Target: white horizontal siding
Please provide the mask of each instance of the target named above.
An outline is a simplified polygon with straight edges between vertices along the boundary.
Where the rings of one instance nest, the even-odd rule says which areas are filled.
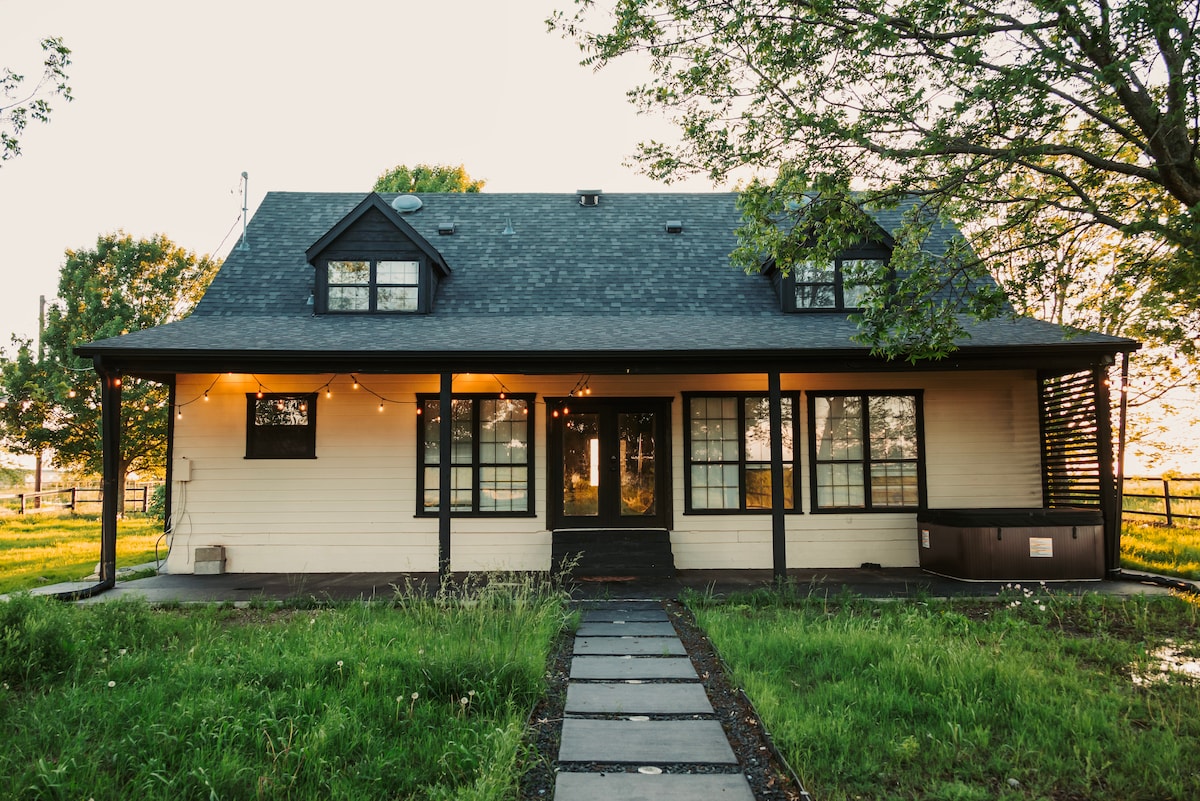
[[[190,461],[191,481],[174,484],[174,535],[168,569],[191,573],[194,547],[223,544],[230,572],[429,571],[437,567],[437,519],[416,516],[418,472],[416,394],[438,392],[437,376],[359,376],[364,386],[390,400],[380,414],[379,399],[364,389],[352,390],[348,375],[335,379],[332,398],[317,398],[317,459],[307,460],[245,460],[246,395],[258,389],[258,380],[246,376],[179,376],[176,399],[184,406],[175,426],[174,459]],[[783,390],[924,390],[928,500],[932,507],[1036,506],[1041,503],[1035,380],[1031,372],[961,373],[949,372],[856,374],[784,374]],[[766,391],[765,375],[729,376],[594,376],[589,381],[594,396],[671,397],[672,402],[672,542],[678,568],[770,568],[772,555],[770,515],[685,515],[684,391]],[[546,529],[546,410],[541,398],[566,396],[579,379],[575,376],[501,376],[509,393],[536,392],[534,493],[536,517],[453,519],[452,569],[546,570],[550,561],[550,534]],[[891,567],[917,564],[914,514],[816,515],[805,513],[786,517],[788,565],[792,567],[856,567],[867,561]],[[330,376],[259,376],[269,392],[310,392],[322,387]],[[810,503],[807,405],[800,416],[801,502],[806,513]],[[500,383],[491,375],[468,375],[455,378],[455,393],[497,392]]]

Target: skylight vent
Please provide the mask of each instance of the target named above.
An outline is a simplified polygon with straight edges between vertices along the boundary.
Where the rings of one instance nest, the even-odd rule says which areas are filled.
[[[577,193],[579,200],[579,204],[584,207],[594,207],[599,205],[600,196],[603,190],[595,189],[579,189]]]
[[[665,231],[670,234],[680,234],[683,230],[683,224],[681,220],[667,220],[665,224]]]
[[[438,235],[445,236],[453,235],[456,231],[456,225],[452,222],[447,223],[438,223]]]
[[[423,202],[419,197],[409,194],[398,196],[391,204],[393,209],[402,214],[406,214],[414,212],[422,208]]]

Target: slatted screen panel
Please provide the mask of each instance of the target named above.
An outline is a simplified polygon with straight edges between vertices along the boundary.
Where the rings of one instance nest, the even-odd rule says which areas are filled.
[[[1044,501],[1047,506],[1101,507],[1102,473],[1097,411],[1098,399],[1094,372],[1089,371],[1067,375],[1043,378],[1041,383],[1040,404],[1043,459]]]

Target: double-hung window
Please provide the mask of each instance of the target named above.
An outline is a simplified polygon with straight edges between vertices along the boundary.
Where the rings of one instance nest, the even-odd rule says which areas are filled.
[[[764,394],[689,395],[685,399],[688,417],[685,448],[688,454],[687,489],[687,512],[744,511],[770,511],[772,497],[769,398]],[[786,393],[781,400],[784,489],[785,508],[794,510],[797,473],[793,457],[793,445],[795,438],[795,410],[798,406],[798,396]]]
[[[471,396],[454,398],[452,402],[451,475],[451,513],[456,514],[503,515],[528,515],[533,513],[532,477],[533,473],[533,396]],[[419,448],[421,465],[418,514],[433,514],[439,512],[441,442],[440,438],[441,404],[436,396],[419,396],[418,401]]]
[[[924,506],[924,493],[921,397],[918,393],[869,393],[811,393],[809,406],[812,437],[812,475],[813,507],[815,511],[865,510],[885,511],[920,508]]]
[[[792,272],[794,291],[794,309],[798,311],[855,309],[860,307],[867,291],[866,277],[877,271],[887,263],[883,258],[838,258],[826,262],[809,261],[796,265]]]
[[[328,312],[417,312],[420,307],[420,262],[416,260],[331,260],[327,262]]]

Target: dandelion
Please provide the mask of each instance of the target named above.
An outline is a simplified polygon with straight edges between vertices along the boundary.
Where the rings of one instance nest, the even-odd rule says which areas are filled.
[[[116,684],[115,680],[110,680],[107,685],[110,688],[115,688]]]
[[[414,702],[415,701],[419,698],[419,694],[418,692],[414,692],[411,694],[411,698]]]
[[[469,699],[465,696],[460,698],[460,704],[465,707],[465,706],[469,704]]]
[[[1046,607],[1047,608],[1045,604],[1039,604],[1037,608],[1041,611],[1046,611]]]
[[[338,668],[342,668],[344,663],[343,660],[338,660],[336,664]]]
[[[122,656],[126,655],[127,651],[128,650],[124,648],[120,648],[118,652],[119,655]]]

